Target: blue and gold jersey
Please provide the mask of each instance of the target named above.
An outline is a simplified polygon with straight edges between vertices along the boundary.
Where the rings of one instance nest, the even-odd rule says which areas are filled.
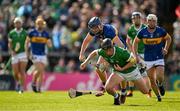
[[[166,37],[167,33],[163,28],[157,26],[155,31],[152,33],[149,32],[147,27],[144,28],[138,32],[137,37],[143,41],[145,50],[144,53],[144,60],[147,61],[154,61],[159,59],[163,59],[162,49],[164,46],[164,38]]]
[[[115,33],[117,33],[115,29],[112,25],[108,24],[103,24],[103,29],[102,33],[98,34],[96,34],[96,35],[91,32],[90,31],[90,35],[95,37],[95,39],[97,39],[98,41],[98,39],[102,40],[106,38],[108,38],[112,40],[114,39],[114,38],[117,34]],[[125,46],[125,42],[122,38],[122,37],[119,36],[119,38],[122,42]]]
[[[31,43],[31,48],[32,54],[37,55],[45,55],[45,46],[47,42],[48,38],[49,40],[49,36],[48,32],[44,31],[40,32],[36,30],[38,29],[33,29],[33,30],[29,32],[29,36]]]

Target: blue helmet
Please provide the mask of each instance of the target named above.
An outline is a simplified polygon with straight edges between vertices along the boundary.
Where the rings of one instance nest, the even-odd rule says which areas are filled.
[[[103,40],[101,44],[101,48],[104,50],[106,50],[110,48],[114,48],[112,47],[114,46],[111,39],[107,38]]]
[[[88,23],[88,28],[90,29],[101,24],[101,21],[99,17],[94,17],[90,19]]]

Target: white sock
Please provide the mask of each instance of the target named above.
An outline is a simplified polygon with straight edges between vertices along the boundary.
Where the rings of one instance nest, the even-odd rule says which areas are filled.
[[[118,93],[115,93],[114,98],[118,98]]]

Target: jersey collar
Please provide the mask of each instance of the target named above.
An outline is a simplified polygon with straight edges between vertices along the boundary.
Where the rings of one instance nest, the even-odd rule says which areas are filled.
[[[137,31],[141,29],[142,27],[142,23],[141,23],[139,28],[136,28],[135,23],[134,26],[135,30],[137,30]]]
[[[23,32],[22,31],[23,29],[22,28],[19,30],[18,31],[16,27],[15,30],[17,33]]]
[[[114,52],[112,56],[111,57],[111,58],[115,55],[116,49],[114,46]]]

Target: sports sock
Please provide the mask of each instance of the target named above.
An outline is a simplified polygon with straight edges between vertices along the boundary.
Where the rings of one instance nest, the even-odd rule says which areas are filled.
[[[115,93],[114,96],[114,98],[118,98],[118,93]]]
[[[159,95],[157,95],[157,98],[161,98],[161,96]]]
[[[158,83],[159,88],[161,86],[163,86],[163,83]]]
[[[121,89],[121,95],[126,95],[126,89]]]
[[[102,82],[103,86],[105,86],[106,82]]]

